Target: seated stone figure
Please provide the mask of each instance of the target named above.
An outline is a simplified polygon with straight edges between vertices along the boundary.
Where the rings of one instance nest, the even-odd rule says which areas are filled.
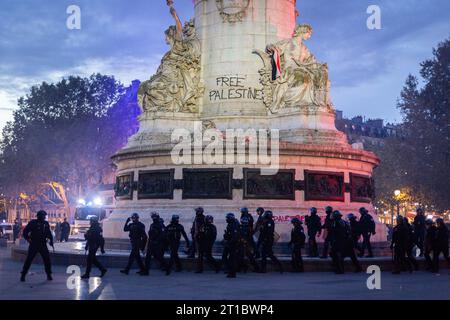
[[[258,51],[254,51],[263,58],[264,66],[260,71],[264,94],[264,101],[268,109],[273,113],[277,113],[280,109],[287,108],[297,108],[313,106],[322,106],[331,107],[331,102],[329,98],[329,91],[328,68],[327,64],[319,63],[304,43],[304,40],[308,40],[311,36],[312,32],[312,27],[308,25],[304,24],[296,27],[293,37],[267,46],[266,52]],[[278,68],[280,72],[274,73],[272,68]],[[278,62],[274,62],[277,58]]]
[[[200,82],[200,67],[201,49],[199,40],[197,39],[193,20],[187,22],[183,28],[174,7],[170,6],[170,11],[176,22],[176,26],[172,26],[165,32],[166,36],[166,42],[170,47],[170,51],[165,54],[155,75],[149,80],[142,83],[138,95],[138,102],[145,112],[188,112],[193,113],[198,112],[196,103],[205,90]]]

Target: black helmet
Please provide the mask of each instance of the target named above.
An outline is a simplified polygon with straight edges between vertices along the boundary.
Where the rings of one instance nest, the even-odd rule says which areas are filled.
[[[416,210],[416,213],[419,214],[419,213],[422,214],[424,213],[424,210],[420,207],[419,206]]]
[[[235,215],[232,213],[228,213],[226,216],[226,220],[227,222],[231,222],[231,221],[235,220]]]
[[[208,222],[212,223],[214,220],[213,216],[209,215],[208,214],[205,218],[205,221]]]
[[[245,208],[241,208],[240,211],[242,214],[248,214],[249,212],[248,208],[244,207]]]
[[[139,219],[139,214],[137,213],[133,213],[131,217],[133,219]]]
[[[433,220],[431,219],[426,219],[425,224],[428,225],[433,225]]]
[[[256,209],[257,214],[258,213],[263,214],[265,210],[263,209],[265,208],[259,207]]]
[[[317,208],[313,207],[311,208],[310,209],[311,214],[317,214]]]
[[[337,210],[333,212],[333,215],[334,219],[338,219],[342,217],[342,213],[341,215],[340,211]]]
[[[364,214],[368,213],[368,211],[365,207],[361,207],[359,210],[360,214]]]
[[[273,212],[271,211],[266,211],[264,215],[265,217],[271,219],[273,216]]]
[[[250,222],[248,218],[244,216],[244,218],[243,216],[240,220],[241,224],[247,225],[248,223],[249,225],[249,221]]]
[[[179,215],[172,215],[171,221],[174,222],[178,222],[180,218]]]
[[[439,218],[437,219],[436,220],[436,224],[440,225],[438,224],[444,224],[444,219],[440,218]]]
[[[42,210],[41,210],[39,211],[38,211],[36,215],[37,219],[45,219],[45,218],[47,215],[46,211]]]
[[[196,214],[203,214],[204,213],[204,209],[201,207],[197,207],[195,210]]]
[[[153,220],[158,219],[159,221],[160,217],[159,214],[156,212],[152,212],[151,215],[151,219]]]
[[[351,213],[347,215],[347,217],[349,220],[356,219],[356,216],[352,213]]]
[[[325,209],[326,214],[327,213],[331,213],[329,214],[333,213],[333,208],[331,206],[327,206]]]
[[[302,224],[302,221],[298,218],[293,218],[291,221],[292,224]]]
[[[90,217],[90,222],[93,223],[98,223],[99,219],[98,216],[94,216],[96,215]]]

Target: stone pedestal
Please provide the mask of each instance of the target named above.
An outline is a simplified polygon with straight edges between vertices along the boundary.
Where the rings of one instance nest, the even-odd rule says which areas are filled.
[[[170,38],[171,50],[164,58],[156,75],[141,86],[139,100],[144,110],[140,120],[140,131],[112,158],[117,166],[117,207],[103,225],[105,238],[126,238],[123,228],[124,221],[135,211],[149,228],[151,211],[157,211],[167,223],[173,214],[181,215],[181,222],[189,229],[193,219],[195,207],[203,206],[206,214],[214,216],[220,240],[225,226],[225,214],[231,212],[238,213],[240,207],[248,207],[253,214],[258,206],[274,212],[276,227],[282,242],[288,241],[291,229],[290,218],[297,216],[303,217],[314,205],[323,217],[325,206],[330,205],[344,214],[355,213],[363,206],[373,213],[371,201],[373,195],[371,175],[379,160],[373,153],[352,149],[343,133],[336,130],[334,123],[335,115],[328,97],[329,85],[326,66],[315,61],[317,68],[304,73],[302,67],[292,69],[293,81],[287,91],[278,86],[289,73],[287,65],[293,64],[288,55],[295,55],[297,49],[304,53],[310,53],[302,42],[308,39],[309,25],[296,26],[295,0],[195,0],[195,22],[182,31],[174,27],[166,32],[169,36],[178,31],[184,40],[178,42]],[[199,122],[206,128],[212,128],[222,133],[229,129],[279,130],[279,174],[269,178],[260,177],[254,170],[262,168],[262,164],[240,163],[210,165],[203,163],[176,165],[169,154],[176,143],[170,138],[175,129],[184,128],[193,131],[194,124]],[[310,93],[316,90],[308,99],[276,106],[276,111],[270,109],[268,95],[286,93]],[[265,47],[272,44],[281,51],[282,75],[271,79],[270,51]],[[386,229],[378,222],[375,241],[386,241]],[[195,92],[200,93],[193,108],[186,96],[192,97]],[[188,63],[192,57],[199,60],[198,65]]]

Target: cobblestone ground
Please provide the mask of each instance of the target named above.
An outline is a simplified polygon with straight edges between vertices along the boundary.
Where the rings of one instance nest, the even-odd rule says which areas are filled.
[[[169,277],[158,271],[152,271],[150,277],[141,277],[133,273],[128,276],[120,274],[118,269],[110,269],[104,279],[93,278],[89,281],[77,280],[71,281],[65,266],[54,266],[54,281],[50,282],[46,281],[43,265],[33,265],[25,283],[19,282],[19,273],[23,264],[10,260],[10,248],[0,248],[0,300],[19,299],[71,300],[78,299],[84,300],[137,299],[174,299],[186,300],[197,299],[204,300],[215,299],[219,300],[228,299],[282,300],[325,299],[365,299],[369,300],[384,299],[450,299],[450,277],[448,269],[442,270],[440,276],[421,271],[410,274],[393,275],[388,272],[381,272],[381,290],[368,290],[366,283],[369,275],[364,273],[357,274],[349,273],[341,275],[325,272],[318,272],[301,274],[283,273],[254,274],[256,273],[241,274],[235,279],[227,279],[224,274],[216,274],[212,272],[197,274],[191,272],[173,273]],[[99,274],[95,269],[93,275]],[[67,285],[69,281],[70,290]]]

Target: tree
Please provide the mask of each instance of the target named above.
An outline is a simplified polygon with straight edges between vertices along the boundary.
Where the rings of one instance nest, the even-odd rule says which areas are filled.
[[[377,183],[377,190],[380,190],[379,199],[387,199],[395,189],[407,188],[412,201],[433,206],[441,212],[450,209],[450,197],[448,192],[450,183],[450,38],[441,43],[433,51],[433,58],[425,61],[421,64],[420,74],[424,85],[419,87],[419,79],[409,74],[397,105],[403,116],[402,129],[404,133],[403,137],[388,139],[382,149],[376,150],[382,160],[382,164],[375,172]]]
[[[14,112],[14,120],[6,125],[3,131],[3,138],[0,144],[0,183],[1,191],[10,196],[16,196],[21,192],[32,193],[37,191],[41,183],[60,182],[71,197],[78,197],[102,182],[113,170],[110,157],[126,143],[128,137],[137,131],[138,126],[137,117],[140,112],[136,102],[139,82],[135,81],[132,86],[126,89],[111,76],[95,74],[87,78],[75,77],[71,76],[55,84],[42,83],[41,85],[32,87],[30,93],[18,101],[19,109]]]

